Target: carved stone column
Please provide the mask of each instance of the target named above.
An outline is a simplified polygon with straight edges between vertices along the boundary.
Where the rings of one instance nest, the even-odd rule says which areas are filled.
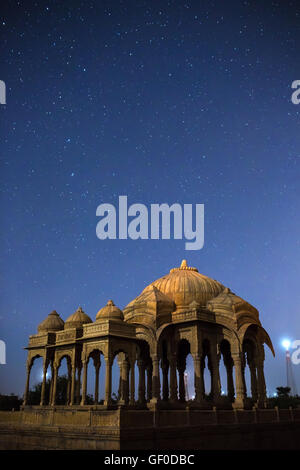
[[[123,380],[123,368],[122,370],[123,364],[123,360],[121,355],[119,354],[118,353],[117,360],[117,364],[118,362],[120,376],[119,377],[118,396],[118,401],[121,405],[123,402],[122,396]]]
[[[105,357],[106,368],[105,379],[105,396],[104,405],[108,406],[111,404],[111,400],[112,380],[112,361],[110,357]]]
[[[95,364],[95,386],[94,399],[94,403],[97,405],[99,401],[99,375],[101,364],[100,359],[98,359]]]
[[[221,355],[217,354],[212,357],[211,363],[212,371],[211,369],[212,379],[212,395],[214,404],[217,405],[221,395],[221,387],[219,369],[220,356]]]
[[[46,384],[47,368],[48,364],[44,361],[46,360],[44,358],[43,369],[43,378],[41,392],[41,399],[40,404],[41,406],[45,405],[45,398]]]
[[[82,393],[81,406],[86,404],[87,386],[87,379],[88,361],[86,360],[83,361],[83,378],[82,389]]]
[[[236,387],[235,400],[233,404],[234,408],[238,408],[243,409],[245,406],[245,402],[246,396],[243,377],[242,363],[242,359],[241,355],[237,353],[232,355],[235,369],[235,381]]]
[[[169,356],[168,358],[170,370],[170,401],[174,403],[178,401],[178,395],[177,382],[176,363],[176,357],[175,355],[173,356]]]
[[[147,402],[150,402],[152,398],[152,366],[150,363],[147,367],[146,372],[147,370]]]
[[[133,405],[135,404],[135,359],[131,359],[130,362],[130,404]]]
[[[168,377],[169,365],[167,361],[162,361],[162,376],[163,382],[162,389],[163,401],[168,401],[169,397],[169,388]]]
[[[231,403],[234,401],[234,390],[233,371],[233,362],[231,358],[224,358],[224,362],[226,370],[227,378],[227,392],[228,398]]]
[[[120,380],[119,391],[120,395],[119,402],[120,405],[127,405],[129,401],[129,363],[124,354],[120,359],[119,365],[120,367]]]
[[[152,396],[151,401],[152,403],[156,403],[160,401],[160,385],[159,364],[159,360],[157,356],[153,356],[152,359]]]
[[[50,363],[51,371],[51,376],[50,387],[49,396],[49,400],[48,404],[51,405],[52,401],[53,391],[53,383],[54,371],[53,360],[51,360],[51,365]]]
[[[30,374],[32,366],[32,364],[28,364],[27,362],[27,365],[26,370],[27,368],[26,382],[24,396],[23,404],[24,406],[28,404],[29,390],[30,378]]]
[[[243,383],[245,392],[245,396],[247,399],[247,389],[245,376],[246,360],[245,353],[243,353],[242,356],[241,366],[242,368],[242,375]]]
[[[258,405],[261,409],[266,407],[266,387],[264,375],[264,358],[262,357],[258,357],[257,360],[257,373],[258,393]]]
[[[140,404],[144,404],[146,400],[145,397],[145,366],[144,361],[140,360],[137,362],[139,373],[139,379],[138,396],[138,400]]]
[[[67,392],[67,405],[69,405],[71,401],[71,388],[72,374],[72,370],[70,361],[69,359],[67,364],[68,370],[68,375]]]
[[[193,355],[194,367],[194,378],[195,398],[195,402],[199,403],[203,403],[204,401],[204,396],[205,392],[204,388],[204,384],[203,369],[201,365],[201,357],[198,355]]]
[[[80,404],[80,400],[81,384],[81,377],[82,365],[81,362],[78,366],[77,371],[77,376],[76,393],[76,404]]]
[[[185,386],[184,379],[185,365],[181,364],[177,366],[179,377],[179,400],[183,402],[185,401],[186,397]]]
[[[258,396],[257,377],[255,361],[253,359],[249,361],[248,365],[249,365],[251,381],[251,392],[252,398],[255,402],[258,400]]]
[[[71,392],[70,405],[72,406],[75,402],[75,394],[76,376],[76,369],[75,360],[72,364],[71,375],[72,379],[71,380]]]
[[[53,385],[52,402],[52,406],[55,406],[56,402],[57,385],[58,367],[59,367],[57,363],[54,363],[54,368]]]

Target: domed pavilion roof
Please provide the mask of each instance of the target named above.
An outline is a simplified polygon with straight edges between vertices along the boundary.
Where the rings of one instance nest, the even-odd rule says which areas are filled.
[[[92,321],[90,317],[83,311],[81,307],[79,307],[73,314],[69,316],[65,323],[64,328],[65,329],[74,328],[78,328],[82,327],[83,324],[92,323]]]
[[[155,286],[158,290],[175,302],[177,310],[185,310],[193,302],[202,306],[206,305],[207,301],[219,295],[225,288],[221,283],[202,274],[200,274],[196,268],[188,266],[186,260],[183,260],[180,267],[171,269],[169,274],[166,275],[151,283],[151,285]]]
[[[167,320],[171,313],[176,308],[174,302],[167,296],[155,287],[154,285],[150,284],[143,290],[141,294],[127,305],[124,309],[125,321],[133,321],[139,323],[145,323],[152,324],[154,320],[158,325],[162,322]]]
[[[56,331],[63,330],[64,328],[64,322],[57,312],[54,309],[38,326],[38,333],[44,333],[52,331]]]
[[[248,316],[257,321],[259,321],[259,314],[257,309],[248,302],[242,298],[233,293],[229,288],[225,288],[219,295],[212,299],[207,302],[207,308],[215,312],[216,313],[234,315],[235,319],[241,314],[245,315],[246,312]]]
[[[114,302],[111,300],[109,300],[106,306],[105,306],[99,310],[96,316],[96,322],[98,322],[105,319],[114,320],[124,320],[123,313],[119,308],[115,306]]]

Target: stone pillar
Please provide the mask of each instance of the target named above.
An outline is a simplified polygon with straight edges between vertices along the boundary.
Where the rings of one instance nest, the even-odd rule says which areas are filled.
[[[94,400],[94,404],[96,404],[97,405],[99,401],[99,375],[101,363],[100,360],[97,360],[95,366],[95,385]]]
[[[245,375],[246,362],[245,353],[243,353],[242,356],[241,366],[242,368],[242,375],[243,383],[245,392],[245,396],[247,399],[247,389]]]
[[[49,400],[48,404],[51,405],[52,401],[53,391],[53,381],[54,373],[53,360],[51,360],[51,376],[50,387],[49,396]]]
[[[41,397],[40,404],[41,406],[45,405],[45,399],[46,383],[47,369],[47,365],[44,359],[43,370],[43,378],[41,392]]]
[[[131,359],[130,364],[130,404],[133,405],[135,404],[135,359]]]
[[[80,400],[81,382],[81,377],[82,365],[81,362],[78,366],[77,371],[77,376],[76,393],[76,404],[80,404]]]
[[[234,390],[233,371],[233,363],[232,359],[226,359],[224,362],[226,368],[227,380],[227,393],[229,401],[232,402],[234,401]]]
[[[105,357],[106,368],[105,381],[105,396],[104,405],[108,406],[111,404],[111,400],[112,380],[112,361],[110,357]]]
[[[123,380],[123,371],[122,369],[123,365],[123,361],[120,355],[121,354],[118,354],[117,359],[117,364],[118,362],[120,376],[119,377],[118,397],[118,402],[121,403],[123,402],[122,396]]]
[[[152,398],[152,364],[148,365],[147,370],[146,368],[147,374],[147,402],[150,402]],[[176,374],[176,371],[175,372]]]
[[[194,367],[194,378],[195,398],[195,402],[200,403],[204,402],[204,393],[205,395],[204,385],[203,370],[201,366],[201,357],[198,355],[193,355]]]
[[[71,383],[72,379],[71,364],[69,359],[67,364],[68,368],[68,376],[67,393],[67,405],[69,405],[71,401]]]
[[[55,406],[56,402],[57,383],[58,369],[58,364],[54,363],[54,369],[53,384],[52,401],[52,406]]]
[[[152,403],[156,403],[160,401],[160,385],[159,364],[159,360],[157,356],[156,355],[152,357],[152,396],[151,401]]]
[[[178,401],[177,379],[176,366],[176,356],[173,356],[168,358],[170,370],[170,401],[174,403]]]
[[[240,354],[233,354],[233,359],[235,370],[235,381],[236,387],[235,400],[233,404],[234,408],[238,408],[243,409],[245,406],[245,402],[246,396],[243,377],[242,362],[242,358]]]
[[[260,356],[257,361],[257,373],[258,393],[258,405],[261,409],[266,407],[266,388],[264,374],[264,359]]]
[[[168,377],[169,365],[167,361],[162,361],[162,377],[163,381],[162,390],[163,401],[168,401],[169,397],[169,388]]]
[[[252,360],[250,360],[248,364],[249,365],[251,381],[251,391],[252,399],[256,402],[258,398],[257,382],[257,378],[255,362]]]
[[[212,368],[211,372],[212,376],[212,393],[213,401],[215,405],[217,404],[220,398],[221,394],[221,385],[220,380],[219,367],[220,355],[218,354],[213,357],[212,358]]]
[[[179,377],[179,400],[183,402],[185,401],[186,397],[185,386],[184,379],[185,365],[181,365],[183,364],[177,366]]]
[[[27,368],[26,382],[24,395],[23,406],[28,405],[29,391],[30,378],[30,374],[32,366],[32,364],[28,364],[27,362],[27,365],[26,370]]]
[[[83,376],[82,389],[82,393],[81,406],[85,405],[86,403],[87,385],[87,377],[88,361],[86,360],[83,361]]]
[[[72,365],[72,368],[71,372],[72,376],[71,387],[71,392],[70,405],[73,405],[75,402],[75,394],[76,376],[76,368],[75,361]]]
[[[145,366],[144,361],[140,360],[137,362],[139,373],[139,379],[138,396],[138,400],[140,404],[144,404],[146,400],[145,397]]]
[[[128,361],[125,356],[120,360],[119,364],[120,370],[120,377],[119,394],[120,392],[119,404],[124,405],[124,404],[128,404],[129,400],[129,365]]]

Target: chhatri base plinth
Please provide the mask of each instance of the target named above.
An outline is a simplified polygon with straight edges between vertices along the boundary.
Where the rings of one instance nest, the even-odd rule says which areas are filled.
[[[279,410],[274,409],[230,410],[198,410],[194,409],[172,410],[159,409],[153,410],[137,410],[120,408],[113,410],[102,410],[88,406],[72,407],[28,407],[19,412],[0,412],[0,449],[71,450],[137,450],[141,449],[152,450],[195,450],[292,449],[298,449],[300,440],[300,409]]]

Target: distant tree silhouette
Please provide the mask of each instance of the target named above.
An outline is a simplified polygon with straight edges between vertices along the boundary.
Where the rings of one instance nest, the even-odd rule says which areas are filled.
[[[57,377],[56,401],[56,404],[61,405],[65,405],[67,402],[67,389],[68,379],[66,375],[62,375]],[[33,388],[29,392],[29,397],[28,401],[29,405],[39,405],[41,400],[41,396],[42,382],[35,384]],[[51,380],[49,378],[46,382],[45,391],[45,397],[46,403],[49,403],[49,399],[50,389]]]
[[[19,410],[22,403],[22,399],[12,393],[13,394],[7,395],[0,395],[0,410],[7,411],[13,410],[17,411]]]
[[[67,403],[68,376],[63,375],[57,377],[56,402],[57,405],[66,405]],[[39,405],[41,400],[41,396],[42,382],[35,384],[33,388],[29,392],[29,399],[28,401],[29,405]],[[45,391],[45,401],[48,405],[49,399],[51,380],[49,378],[46,382]],[[86,404],[93,404],[94,400],[91,395],[87,394],[86,399]]]
[[[277,392],[277,396],[273,397],[267,399],[268,407],[269,408],[273,408],[276,406],[279,408],[284,409],[288,409],[289,407],[296,408],[300,407],[300,398],[297,394],[297,396],[290,396],[290,391],[291,391],[290,387],[289,387],[280,386],[276,388]]]
[[[290,387],[283,387],[281,386],[276,388],[277,392],[279,398],[288,398],[290,393],[291,389]]]

